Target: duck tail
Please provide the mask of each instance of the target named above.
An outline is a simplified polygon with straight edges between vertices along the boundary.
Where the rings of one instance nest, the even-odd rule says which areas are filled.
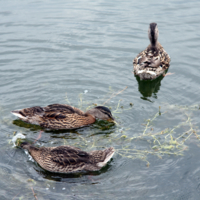
[[[24,119],[24,120],[28,118],[19,110],[14,110],[16,111],[11,111],[12,114],[20,118],[20,119]]]
[[[100,168],[101,168],[107,164],[113,156],[115,152],[114,148],[112,147],[110,147],[102,151],[95,151],[91,152],[93,157],[94,157],[95,161],[96,161],[96,165]]]

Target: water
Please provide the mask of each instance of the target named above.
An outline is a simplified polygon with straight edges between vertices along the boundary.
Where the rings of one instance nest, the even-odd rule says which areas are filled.
[[[0,1],[0,92],[0,124],[1,128],[0,141],[0,199],[34,199],[33,192],[37,193],[37,199],[164,199],[199,199],[200,187],[200,167],[199,141],[197,138],[199,122],[199,99],[200,79],[199,66],[200,26],[199,1],[150,1],[87,1],[34,1]],[[119,125],[114,126],[100,121],[91,126],[71,131],[46,131],[42,133],[42,137],[36,144],[40,146],[56,146],[66,144],[77,146],[89,151],[113,145],[117,149],[127,148],[135,149],[141,152],[147,150],[153,152],[155,147],[155,154],[142,154],[134,159],[125,157],[117,152],[107,166],[98,172],[62,175],[49,173],[40,168],[36,163],[32,162],[22,149],[12,147],[11,141],[14,131],[23,133],[29,141],[33,141],[37,138],[40,131],[40,127],[29,125],[18,120],[10,114],[11,110],[38,105],[43,106],[53,103],[68,103],[67,98],[73,106],[80,107],[84,110],[93,103],[103,104],[111,95],[110,90],[116,92],[123,90],[127,85],[128,88],[105,104],[114,111],[121,100],[118,112],[113,113]],[[132,59],[149,44],[147,34],[148,24],[152,22],[157,22],[159,30],[159,40],[171,57],[171,65],[168,71],[173,74],[152,82],[140,82],[132,73]],[[186,140],[182,156],[172,154],[179,148],[161,150],[169,153],[156,155],[158,142],[152,136],[130,140],[126,138],[137,137],[143,133],[147,119],[152,119],[159,110],[159,105],[161,113],[151,124],[152,132],[157,133],[168,128],[171,129],[187,120],[188,116],[192,119],[191,124],[187,124],[177,128],[172,134],[175,139],[188,130],[190,138]],[[165,134],[158,137],[159,141],[166,145],[170,146],[169,141],[165,144]],[[189,132],[191,125],[196,132]],[[84,100],[83,104],[79,103],[80,97]],[[133,155],[129,151],[126,156]],[[170,140],[170,135],[166,138]]]

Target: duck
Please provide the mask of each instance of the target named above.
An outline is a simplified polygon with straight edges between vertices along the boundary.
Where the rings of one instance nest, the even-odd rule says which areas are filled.
[[[170,57],[159,42],[158,41],[159,32],[158,30],[157,23],[152,22],[154,23],[150,23],[148,31],[148,35],[150,42],[150,43],[146,49],[138,54],[137,57],[134,58],[133,63],[133,70],[135,75],[140,77],[141,80],[152,80],[160,76],[161,75],[165,75],[165,73],[169,67],[170,65]]]
[[[82,171],[97,171],[99,170],[107,164],[113,156],[115,152],[114,148],[112,147],[102,150],[97,150],[89,152],[90,153],[83,151],[82,150],[76,147],[69,146],[47,147],[36,147],[33,145],[27,142],[22,142],[20,145],[21,148],[28,150],[29,153],[32,157],[41,167],[47,171],[57,173],[70,173]]]
[[[11,111],[12,114],[16,116],[23,121],[29,123],[38,125],[46,129],[53,129],[57,130],[62,129],[73,129],[78,128],[89,125],[95,122],[97,118],[102,120],[106,120],[112,122],[114,122],[114,117],[113,117],[111,112],[107,107],[101,106],[97,106],[85,112],[84,112],[77,108],[64,104],[54,104],[44,107],[36,106],[28,108],[23,108],[25,109]]]

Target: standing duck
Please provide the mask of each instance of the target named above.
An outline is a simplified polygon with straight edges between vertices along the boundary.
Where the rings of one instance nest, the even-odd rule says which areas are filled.
[[[86,126],[95,122],[96,118],[98,118],[104,120],[113,121],[114,119],[112,115],[110,110],[106,107],[102,106],[98,106],[87,111],[85,113],[79,109],[68,105],[62,104],[53,104],[45,107],[41,107],[37,106],[23,109],[19,110],[11,111],[11,113],[15,115],[21,119],[23,121],[28,123],[40,125],[41,127],[49,129],[73,129],[81,127]]]
[[[105,166],[110,159],[111,159],[115,152],[113,147],[108,148],[103,150],[96,150],[88,153],[78,148],[69,146],[47,147],[42,147],[38,148],[26,142],[22,142],[20,146],[24,149],[28,150],[30,154],[37,163],[44,169],[51,172],[63,173],[67,173],[81,171],[95,171],[99,170],[104,166]]]
[[[164,74],[169,67],[170,63],[170,57],[158,41],[158,34],[159,36],[158,28],[156,23],[151,23],[149,26],[148,35],[150,42],[150,44],[145,50],[138,54],[138,56],[133,60],[134,70],[134,74],[139,76],[141,80],[150,80],[154,79],[163,74],[164,76]]]

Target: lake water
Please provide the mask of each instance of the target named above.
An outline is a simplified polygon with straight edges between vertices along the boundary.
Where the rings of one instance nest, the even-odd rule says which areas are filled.
[[[200,123],[199,119],[200,63],[199,53],[200,37],[200,0],[188,1],[178,0],[160,1],[156,0],[150,1],[88,1],[49,1],[17,1],[0,1],[0,133],[0,199],[47,199],[51,200],[76,199],[154,199],[174,199],[178,200],[199,199],[200,191],[200,142],[198,136]],[[87,151],[113,146],[116,150],[114,157],[102,170],[96,172],[69,174],[63,175],[46,172],[35,163],[22,149],[14,147],[11,141],[15,132],[24,134],[29,142],[34,142],[40,131],[40,127],[24,123],[12,116],[10,110],[35,106],[45,106],[54,103],[70,104],[85,110],[94,103],[110,107],[118,124],[115,125],[100,121],[91,126],[71,131],[44,131],[41,138],[36,142],[36,146],[56,146],[67,144],[79,147]],[[147,35],[148,25],[152,22],[157,22],[159,31],[159,41],[171,57],[171,64],[168,73],[174,73],[151,82],[141,82],[132,73],[133,68],[132,61],[137,54],[146,48],[149,43]]]

